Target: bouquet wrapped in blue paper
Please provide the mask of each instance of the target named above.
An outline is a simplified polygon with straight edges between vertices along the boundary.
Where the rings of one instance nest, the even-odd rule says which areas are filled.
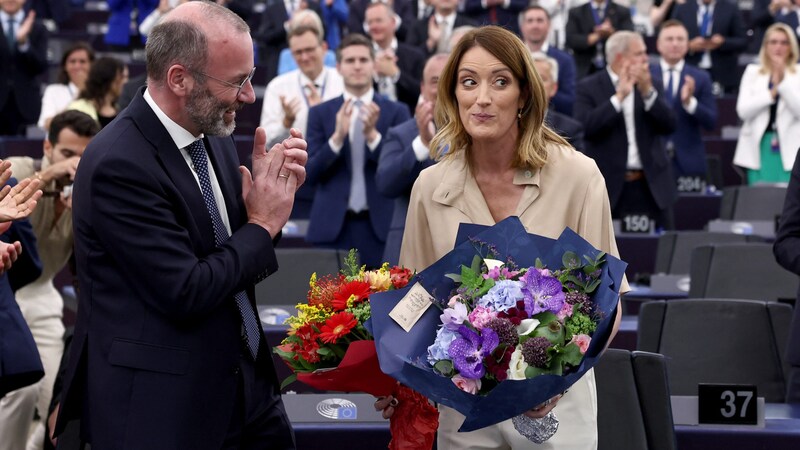
[[[511,217],[491,227],[461,224],[455,249],[417,275],[407,288],[378,294],[380,300],[373,302],[372,329],[382,371],[433,400],[455,409],[466,417],[459,431],[473,431],[518,416],[566,390],[594,365],[608,342],[615,318],[620,288],[626,264],[614,257],[598,250],[570,229],[565,229],[557,240],[527,233],[517,217]]]

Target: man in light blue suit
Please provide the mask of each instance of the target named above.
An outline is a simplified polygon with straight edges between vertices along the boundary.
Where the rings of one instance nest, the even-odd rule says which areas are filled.
[[[657,41],[657,48],[661,57],[659,63],[651,64],[650,68],[654,81],[664,87],[665,98],[675,112],[677,123],[676,131],[667,138],[667,152],[672,155],[673,167],[679,190],[684,191],[700,190],[706,177],[706,155],[700,127],[710,130],[716,126],[717,116],[716,101],[712,92],[712,83],[709,75],[704,71],[686,63],[684,58],[688,51],[688,32],[682,23],[676,20],[668,20],[662,24]]]
[[[356,248],[360,251],[361,261],[369,267],[379,267],[393,210],[393,201],[380,193],[375,186],[376,171],[381,153],[384,136],[390,128],[408,120],[410,116],[407,105],[391,101],[375,93],[373,86],[374,64],[374,51],[371,41],[362,35],[354,33],[345,37],[337,50],[337,68],[344,80],[344,94],[310,109],[308,123],[308,164],[307,169],[309,184],[317,186],[311,210],[307,240],[315,245],[341,249]]]
[[[574,58],[570,54],[551,45],[547,41],[550,30],[550,15],[542,6],[533,5],[522,11],[519,16],[519,25],[523,41],[532,53],[541,52],[554,59],[558,64],[558,89],[554,97],[550,100],[552,108],[557,112],[572,117],[573,105],[575,98],[576,76],[576,68]]]
[[[439,53],[429,58],[424,67],[420,90],[422,97],[415,110],[415,117],[389,130],[379,159],[376,177],[376,185],[379,192],[387,197],[394,198],[394,209],[383,256],[383,260],[393,264],[397,264],[400,252],[411,190],[416,179],[421,171],[434,163],[430,157],[429,144],[435,133],[433,118],[439,78],[449,55]]]

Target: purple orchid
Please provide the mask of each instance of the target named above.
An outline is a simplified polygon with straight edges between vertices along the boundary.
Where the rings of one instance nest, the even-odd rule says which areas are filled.
[[[539,269],[531,267],[521,278],[523,284],[522,291],[524,295],[525,310],[531,316],[546,311],[556,314],[562,310],[565,300],[565,295],[562,290],[562,286],[558,279],[549,275],[549,270],[546,275]]]
[[[489,328],[483,329],[481,335],[463,325],[457,330],[460,336],[455,339],[448,350],[448,354],[452,359],[454,366],[464,378],[479,379],[484,375],[485,371],[483,364],[483,359],[490,354],[499,344],[499,339],[495,331]]]

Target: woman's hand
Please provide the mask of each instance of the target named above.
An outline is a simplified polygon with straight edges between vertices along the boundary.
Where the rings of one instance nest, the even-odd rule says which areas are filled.
[[[397,399],[390,395],[385,397],[378,397],[374,405],[376,411],[382,411],[382,417],[385,419],[389,419],[394,413],[395,409],[399,404]]]
[[[524,413],[528,417],[534,419],[540,419],[546,416],[557,404],[561,397],[563,397],[563,394],[559,394],[552,398]]]

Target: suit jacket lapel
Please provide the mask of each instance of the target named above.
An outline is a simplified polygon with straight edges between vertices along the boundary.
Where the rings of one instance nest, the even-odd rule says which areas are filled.
[[[142,88],[130,106],[132,116],[141,130],[143,136],[150,141],[165,171],[185,201],[189,210],[195,212],[192,216],[204,242],[214,245],[213,225],[198,184],[189,166],[167,131],[142,96],[145,88]]]

